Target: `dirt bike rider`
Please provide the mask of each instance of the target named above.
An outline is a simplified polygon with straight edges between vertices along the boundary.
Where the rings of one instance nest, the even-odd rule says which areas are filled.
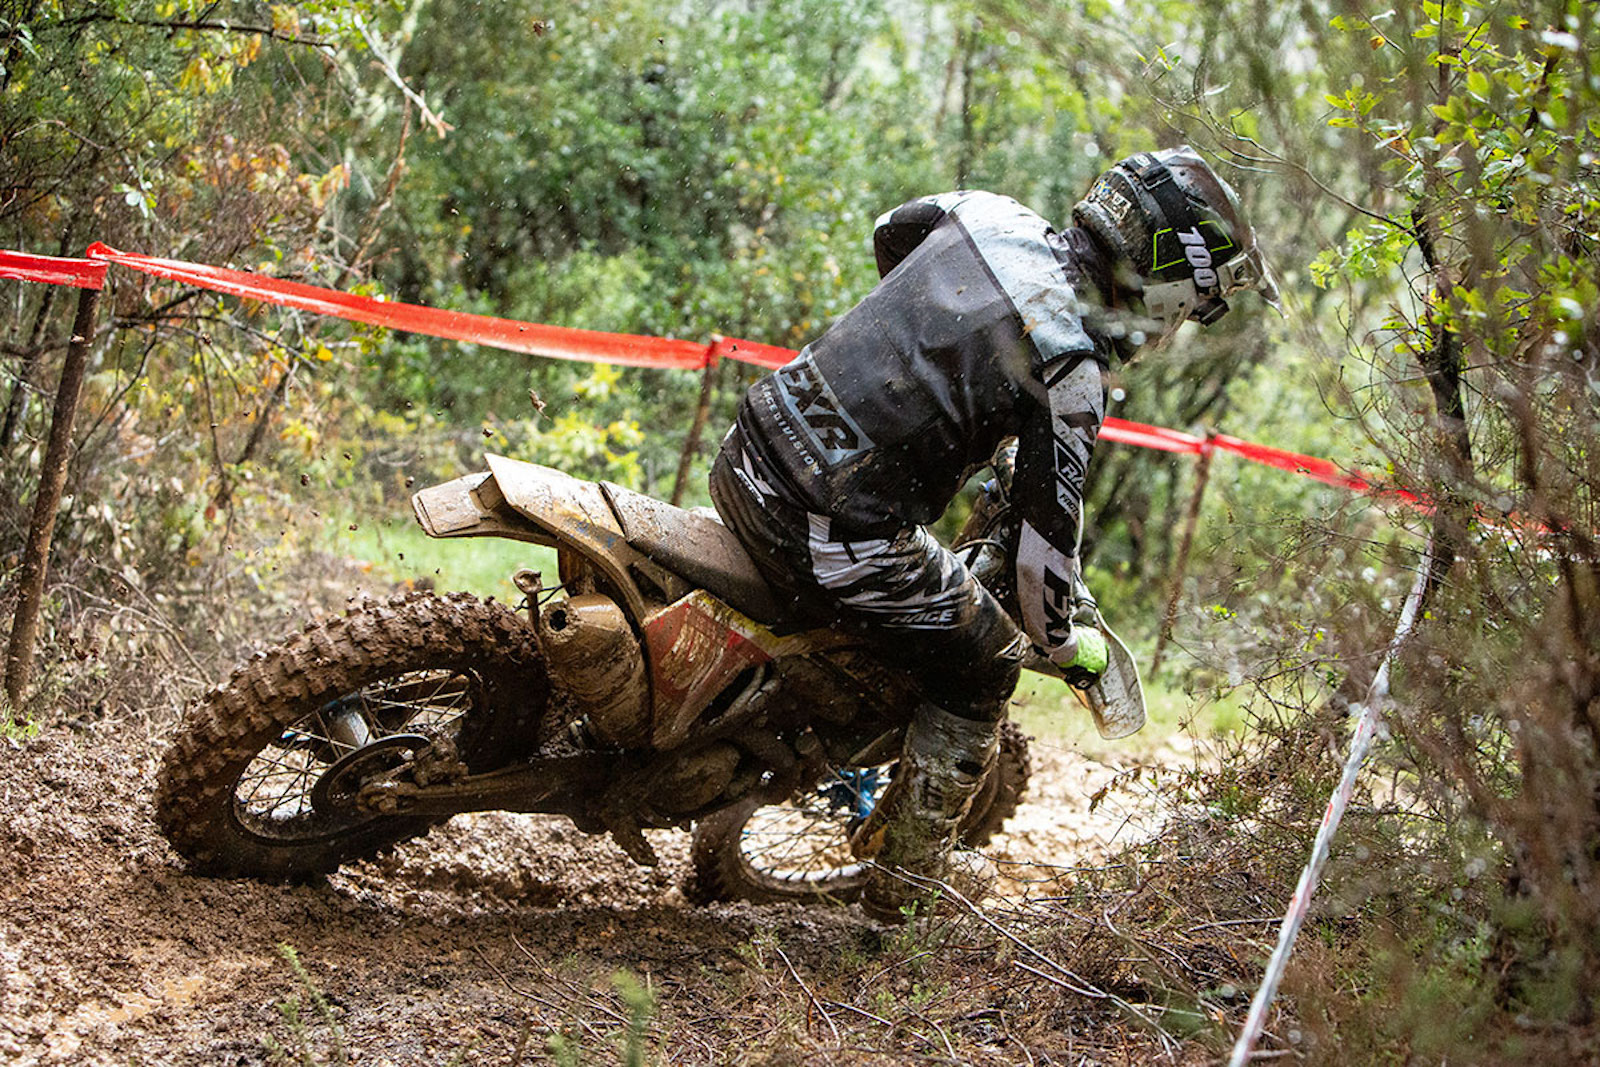
[[[749,390],[711,472],[713,503],[780,595],[809,618],[861,632],[879,660],[916,678],[924,700],[908,730],[895,780],[851,845],[877,862],[863,901],[869,913],[890,919],[920,891],[892,871],[938,877],[961,819],[996,752],[998,730],[1030,640],[1059,667],[1080,674],[1104,671],[1108,653],[1075,558],[1084,475],[1105,411],[1105,377],[1111,360],[1167,338],[1188,318],[1210,325],[1227,311],[1226,296],[1249,287],[1276,296],[1234,191],[1188,146],[1125,158],[1096,180],[1063,232],[1012,199],[984,192],[954,192],[912,201],[880,217],[873,236],[881,283],[797,357]],[[969,475],[1013,435],[1019,439],[1012,501],[1021,517],[1015,578],[1025,635],[961,561],[923,528],[942,514]]]

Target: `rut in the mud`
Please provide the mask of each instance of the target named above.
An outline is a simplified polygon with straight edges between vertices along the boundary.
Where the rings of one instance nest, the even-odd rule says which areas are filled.
[[[851,910],[741,905],[690,907],[678,887],[687,866],[687,835],[666,830],[649,835],[663,862],[655,869],[636,868],[608,839],[580,834],[561,818],[493,814],[461,817],[379,862],[356,864],[315,885],[284,886],[200,877],[186,871],[157,831],[150,803],[161,742],[129,724],[101,722],[76,732],[60,728],[0,750],[0,1049],[19,1063],[272,1063],[268,1042],[308,1041],[315,1058],[345,1048],[354,1062],[435,1065],[471,1046],[464,1063],[495,1064],[539,1061],[552,1034],[566,1033],[590,1063],[614,1058],[632,1008],[614,974],[634,975],[654,996],[647,1040],[663,1062],[760,1062],[753,1049],[810,1051],[816,1062],[872,1062],[877,1054],[847,1052],[807,998],[845,961],[865,961],[868,974],[905,957],[891,954],[869,964],[895,938]],[[1048,745],[1038,748],[1033,793],[990,850],[1018,893],[1028,885],[1028,860],[1070,864],[1093,854],[1095,836],[1114,833],[1122,816],[1103,809],[1089,818],[1086,799],[1111,771]],[[922,1049],[921,1040],[868,1017],[895,1013],[881,1006],[827,1009],[834,1026],[867,1028],[855,1044],[880,1050]],[[996,1063],[1016,1062],[1021,1050],[992,1018],[990,1038],[962,1044],[963,1054]],[[309,980],[327,996],[340,1036],[318,1014],[279,947],[292,946]],[[305,1003],[301,1028],[286,1023],[279,1007],[297,996]]]

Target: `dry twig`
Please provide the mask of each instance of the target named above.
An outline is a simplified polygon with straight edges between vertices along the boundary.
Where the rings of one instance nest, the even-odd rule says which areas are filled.
[[[937,889],[945,896],[959,903],[973,916],[1021,950],[1065,977],[1055,983],[1085,997],[1110,1001],[1147,1025],[1159,1040],[1166,1055],[1175,1062],[1176,1044],[1160,1025],[1145,1012],[1125,999],[1097,987],[1061,964],[1044,955],[993,920],[951,885],[940,880],[920,877],[895,869],[893,875],[923,890]]]
[[[805,993],[812,1006],[819,1012],[827,1023],[832,1034],[836,1045],[842,1042],[838,1029],[832,1018],[806,982],[800,977],[790,960],[779,945],[773,945],[774,949],[785,964],[790,974]]]

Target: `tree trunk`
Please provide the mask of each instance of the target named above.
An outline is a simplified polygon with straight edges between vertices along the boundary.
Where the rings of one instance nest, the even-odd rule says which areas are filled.
[[[100,292],[96,289],[81,290],[73,331],[59,385],[47,448],[42,464],[32,522],[19,576],[19,595],[6,659],[5,694],[11,710],[19,709],[32,674],[34,645],[47,572],[50,546],[64,486],[71,445],[72,429],[94,330]]]
[[[25,346],[25,353],[6,406],[3,421],[0,425],[0,451],[9,449],[26,415],[29,391],[36,376],[45,350],[40,340],[52,310],[58,286],[46,286]],[[70,229],[62,235],[57,254],[64,257],[70,249]]]
[[[680,505],[687,487],[687,482],[693,459],[699,449],[705,425],[709,418],[712,397],[722,360],[708,354],[708,359],[703,371],[701,391],[695,414],[681,454],[670,502],[675,506]]]
[[[1443,455],[1432,480],[1445,490],[1433,518],[1434,551],[1429,584],[1424,599],[1425,605],[1449,571],[1458,555],[1470,503],[1464,491],[1474,478],[1474,463],[1461,383],[1461,344],[1456,332],[1443,322],[1439,311],[1449,299],[1454,288],[1448,271],[1437,257],[1437,220],[1419,207],[1412,212],[1415,237],[1434,282],[1435,298],[1439,305],[1428,317],[1432,343],[1420,359],[1434,402],[1437,439]]]

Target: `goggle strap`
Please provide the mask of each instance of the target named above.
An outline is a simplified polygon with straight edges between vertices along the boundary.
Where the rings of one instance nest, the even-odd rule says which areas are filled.
[[[1150,163],[1134,170],[1139,182],[1155,201],[1167,224],[1175,230],[1184,231],[1195,229],[1198,225],[1196,214],[1187,197],[1175,181],[1169,168],[1162,162],[1153,159]]]

